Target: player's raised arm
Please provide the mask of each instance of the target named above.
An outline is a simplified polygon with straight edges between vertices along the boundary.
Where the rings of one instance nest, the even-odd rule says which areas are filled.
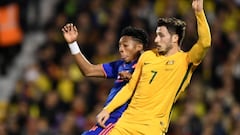
[[[199,64],[205,55],[208,49],[211,45],[211,36],[209,26],[204,12],[203,5],[203,0],[193,0],[192,5],[193,10],[194,10],[197,21],[198,40],[197,42],[192,48],[189,52],[189,58],[190,62],[196,65]]]
[[[71,52],[74,56],[76,61],[80,68],[80,69],[84,75],[84,76],[99,77],[105,77],[105,75],[103,71],[102,66],[101,64],[95,65],[91,64],[85,57],[81,52],[81,51],[77,43],[78,31],[76,27],[71,23],[67,23],[62,29],[63,35],[65,39],[69,46]]]

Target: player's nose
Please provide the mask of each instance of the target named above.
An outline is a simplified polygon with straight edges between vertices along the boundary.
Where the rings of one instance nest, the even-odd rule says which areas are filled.
[[[123,52],[123,47],[121,46],[119,46],[119,51],[120,53]]]

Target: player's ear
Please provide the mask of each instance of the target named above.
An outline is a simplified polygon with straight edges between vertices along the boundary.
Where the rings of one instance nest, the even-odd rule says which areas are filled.
[[[136,48],[137,48],[138,51],[142,51],[143,49],[143,45],[141,44],[137,44]]]
[[[172,40],[174,43],[178,43],[179,37],[177,34],[173,34],[172,36]]]

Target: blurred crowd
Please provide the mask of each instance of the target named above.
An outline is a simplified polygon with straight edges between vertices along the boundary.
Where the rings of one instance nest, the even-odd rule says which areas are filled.
[[[113,85],[113,80],[109,80],[96,78],[87,78],[82,75],[74,59],[70,53],[67,43],[63,39],[61,29],[66,23],[71,22],[75,24],[79,31],[78,42],[83,53],[89,61],[95,64],[112,61],[118,58],[118,41],[120,32],[124,27],[129,25],[143,28],[149,33],[150,39],[149,50],[154,46],[154,42],[156,24],[158,17],[176,17],[185,20],[187,24],[186,36],[182,48],[184,51],[188,51],[197,40],[196,21],[191,5],[191,0],[133,0],[129,1],[125,0],[41,0],[1,0],[0,5],[0,10],[12,4],[18,5],[19,9],[19,21],[16,21],[21,29],[23,35],[29,32],[39,31],[43,32],[46,37],[44,43],[41,44],[34,54],[35,61],[29,65],[26,65],[14,87],[13,91],[7,105],[0,105],[2,111],[0,119],[0,135],[78,135],[84,131],[89,129],[96,123],[95,118],[97,114],[102,108],[110,89]],[[204,0],[204,6],[206,15],[210,26],[212,37],[212,47],[207,54],[204,60],[196,70],[190,85],[175,106],[172,113],[172,121],[170,125],[168,135],[240,135],[240,40],[239,35],[240,29],[239,25],[240,21],[240,0]],[[22,40],[19,39],[16,46],[18,51],[14,54],[21,52]],[[1,52],[8,50],[0,44]],[[1,63],[1,68],[9,63]],[[7,71],[2,71],[2,75],[7,73]],[[3,57],[0,57],[0,61],[3,61]],[[15,56],[6,56],[13,58]]]

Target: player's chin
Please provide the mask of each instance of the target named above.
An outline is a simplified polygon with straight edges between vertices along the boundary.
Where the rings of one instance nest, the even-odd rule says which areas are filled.
[[[130,59],[127,57],[122,57],[122,61],[123,60],[126,62],[130,62]]]
[[[156,48],[156,52],[158,52],[160,54],[166,54],[166,51],[162,49],[158,48],[157,50]]]
[[[156,51],[158,52],[162,52],[163,51],[161,47],[156,47]]]

